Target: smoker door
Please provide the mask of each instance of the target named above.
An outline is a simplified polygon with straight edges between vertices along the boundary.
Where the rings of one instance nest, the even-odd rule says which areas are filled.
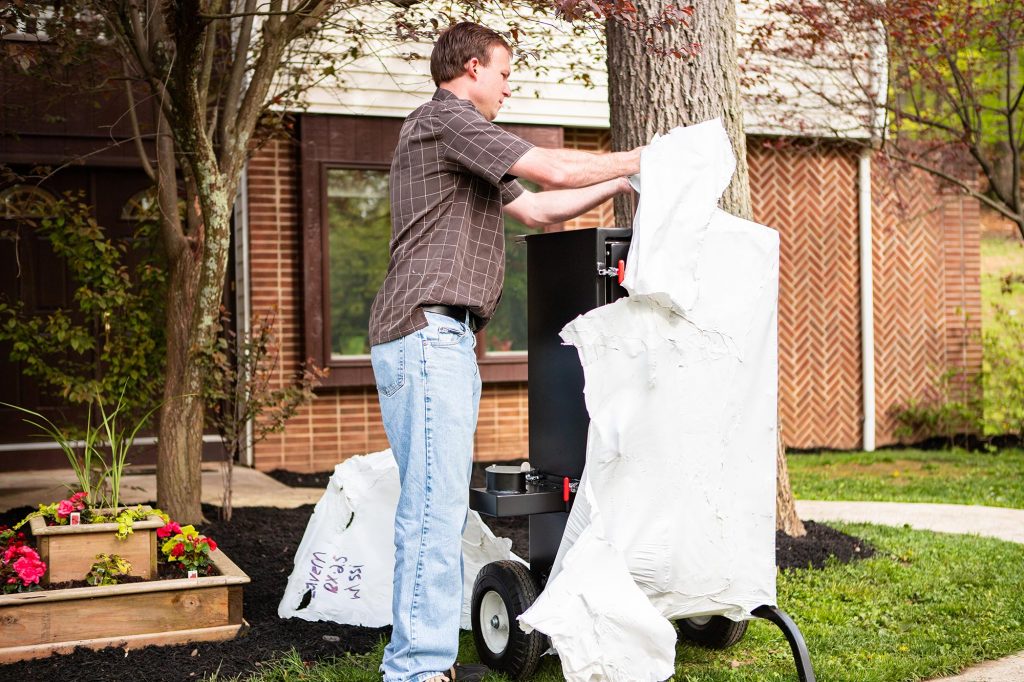
[[[576,348],[562,345],[559,332],[572,319],[594,308],[626,295],[615,276],[601,273],[626,258],[632,230],[621,228],[593,228],[527,236],[528,303],[529,457],[533,467],[547,474],[579,478],[584,467],[589,419],[583,397],[584,378]]]

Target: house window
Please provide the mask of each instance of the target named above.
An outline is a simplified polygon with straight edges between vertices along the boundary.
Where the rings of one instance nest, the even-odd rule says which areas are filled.
[[[530,228],[511,217],[506,215],[504,222],[505,250],[505,278],[502,297],[493,317],[482,333],[487,355],[523,353],[527,350],[527,279],[526,246],[522,240],[523,236],[536,233],[543,230]]]
[[[331,347],[332,359],[367,356],[370,350],[367,332],[372,302],[386,274],[389,257],[390,223],[389,173],[381,170],[329,168],[326,179],[326,220],[328,248],[328,288]],[[526,246],[517,239],[523,235],[538,232],[507,216],[505,220],[506,258],[505,281],[502,298],[494,317],[481,335],[487,354],[527,351],[526,305]]]
[[[52,216],[57,200],[47,191],[31,185],[15,185],[0,191],[0,219],[38,219]]]
[[[300,180],[303,240],[303,312],[306,357],[331,370],[323,385],[327,387],[368,386],[374,385],[367,338],[370,306],[386,273],[390,236],[388,173],[402,124],[401,119],[331,115],[306,115],[301,117]],[[486,382],[526,382],[526,248],[514,239],[530,230],[514,220],[506,220],[506,280],[503,296],[495,317],[477,337],[481,377]],[[507,125],[507,129],[540,146],[560,148],[564,140],[561,127]]]
[[[369,355],[368,329],[370,308],[377,291],[383,281],[387,270],[390,233],[390,213],[388,186],[388,172],[381,170],[367,170],[332,168],[327,170],[326,189],[326,222],[328,249],[330,344],[332,358]]]
[[[156,187],[150,187],[135,194],[129,198],[122,208],[120,216],[122,220],[137,222],[155,219],[159,215],[159,211]]]
[[[157,187],[151,186],[136,193],[129,198],[121,208],[120,219],[126,221],[135,222],[154,221],[158,219],[160,215],[159,199]],[[182,220],[186,220],[186,202],[179,197],[177,204],[178,212]]]

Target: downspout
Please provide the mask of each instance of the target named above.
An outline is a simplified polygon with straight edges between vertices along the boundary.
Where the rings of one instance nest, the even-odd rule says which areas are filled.
[[[239,341],[250,331],[251,321],[250,264],[247,163],[242,171],[239,183],[239,191],[235,204],[234,214],[235,232],[235,293],[235,305],[238,327],[237,332]],[[254,467],[253,438],[252,422],[247,422],[245,430],[245,445],[242,466]]]
[[[872,149],[862,150],[859,160],[858,172],[859,190],[860,299],[862,351],[863,423],[862,446],[865,451],[875,451],[876,412],[874,357],[872,226],[871,210],[872,204],[871,171],[871,161]]]

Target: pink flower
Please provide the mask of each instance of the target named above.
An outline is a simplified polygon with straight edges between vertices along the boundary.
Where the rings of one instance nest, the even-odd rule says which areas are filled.
[[[84,511],[86,507],[85,500],[87,498],[88,494],[84,492],[75,493],[69,500],[74,506],[75,509],[79,511]]]
[[[46,568],[46,564],[41,561],[37,553],[30,548],[24,548],[23,555],[13,565],[14,570],[18,575],[24,585],[38,584],[41,577],[45,574]]]
[[[161,528],[157,530],[157,536],[162,539],[164,539],[180,533],[181,529],[178,523],[171,521]]]
[[[66,518],[77,509],[71,500],[63,500],[58,503],[57,512],[58,517],[62,518]]]

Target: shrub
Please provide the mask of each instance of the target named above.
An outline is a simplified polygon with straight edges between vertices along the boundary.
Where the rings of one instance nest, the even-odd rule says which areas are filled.
[[[47,241],[54,254],[64,262],[75,285],[71,309],[59,309],[44,316],[29,315],[22,301],[0,300],[0,342],[11,343],[10,359],[21,363],[22,370],[71,402],[86,405],[123,403],[123,411],[133,417],[141,416],[156,403],[162,390],[165,349],[164,334],[165,268],[157,257],[155,221],[141,221],[131,239],[112,240],[92,216],[92,209],[80,201],[80,195],[68,193],[52,207],[52,217],[38,220],[21,219],[18,226]],[[8,230],[1,237],[17,239],[18,232]],[[138,264],[129,269],[128,259],[134,253]]]
[[[984,433],[989,436],[1011,434],[1024,438],[1024,312],[993,304],[994,324],[984,332],[984,359],[983,378],[984,400]]]
[[[979,375],[970,376],[963,368],[954,368],[941,375],[922,398],[911,398],[893,410],[892,415],[898,423],[895,433],[902,438],[924,439],[932,437],[942,437],[951,445],[955,444],[957,437],[980,433],[982,417],[982,401]]]

